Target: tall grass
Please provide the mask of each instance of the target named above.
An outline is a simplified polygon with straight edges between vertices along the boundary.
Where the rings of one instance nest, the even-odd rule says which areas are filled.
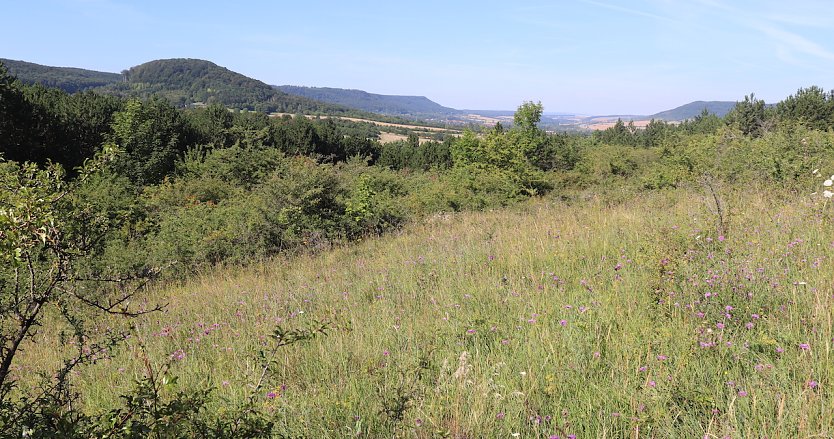
[[[325,320],[331,328],[328,335],[277,350],[275,367],[255,396],[265,409],[275,414],[281,432],[308,437],[573,437],[801,437],[834,435],[832,320],[834,288],[834,211],[814,197],[761,188],[719,193],[728,215],[725,234],[718,226],[711,195],[698,187],[613,199],[592,194],[582,201],[539,200],[508,210],[435,216],[393,235],[315,255],[273,260],[243,269],[221,269],[151,293],[148,302],[167,302],[166,311],[134,321],[134,335],[116,352],[75,376],[88,411],[111,407],[145,370],[141,358],[170,363],[179,390],[217,387],[217,410],[248,397],[263,370],[257,354],[267,350],[274,327],[301,328]],[[23,378],[61,360],[54,330],[40,333],[15,370]],[[127,323],[116,319],[99,321],[100,329],[127,327]]]

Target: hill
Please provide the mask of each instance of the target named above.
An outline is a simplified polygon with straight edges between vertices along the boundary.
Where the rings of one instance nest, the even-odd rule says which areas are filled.
[[[166,59],[152,61],[130,68],[125,72],[126,82],[105,86],[104,91],[116,94],[146,98],[152,95],[162,95],[177,106],[218,103],[234,108],[273,112],[317,112],[340,113],[347,112],[348,109],[315,101],[281,92],[262,82],[204,60],[194,59]]]
[[[310,87],[283,85],[274,88],[289,94],[308,98],[328,103],[335,104],[371,112],[390,115],[425,116],[447,115],[459,113],[456,109],[445,107],[422,96],[408,96],[375,94],[360,90],[322,87]]]
[[[25,83],[30,84],[38,83],[48,87],[60,88],[68,93],[72,93],[116,83],[124,80],[121,74],[96,71],[70,67],[51,67],[28,62],[0,58],[0,63],[6,66],[9,72]]]
[[[284,93],[262,82],[204,60],[194,59],[168,59],[151,61],[125,70],[121,74],[95,71],[76,68],[47,66],[21,61],[0,59],[12,74],[26,84],[39,83],[49,87],[58,87],[70,93],[87,90],[124,97],[136,97],[144,99],[160,95],[179,107],[217,103],[233,108],[270,112],[366,115],[350,108],[316,101],[303,97]]]
[[[668,110],[656,113],[650,116],[644,117],[647,119],[654,119],[670,121],[680,121],[694,118],[700,114],[703,110],[721,117],[725,116],[737,103],[733,101],[696,101]]]

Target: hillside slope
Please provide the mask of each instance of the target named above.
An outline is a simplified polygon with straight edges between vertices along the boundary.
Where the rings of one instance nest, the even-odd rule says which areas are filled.
[[[329,114],[358,114],[357,110],[338,105],[325,103],[300,96],[286,94],[262,82],[204,60],[194,59],[168,59],[151,61],[128,69],[120,74],[65,67],[53,67],[20,61],[0,59],[12,74],[25,83],[38,83],[51,87],[57,87],[71,93],[87,90],[124,97],[137,97],[143,99],[160,96],[181,107],[192,105],[218,103],[231,108],[270,112]]]
[[[408,115],[412,116],[427,115],[446,115],[459,113],[459,111],[452,108],[445,107],[422,96],[408,96],[375,94],[360,90],[335,88],[307,87],[283,85],[275,88],[289,94],[300,96],[324,102],[341,105],[366,111],[390,115]]]
[[[654,119],[670,121],[681,121],[694,118],[700,114],[705,110],[710,113],[714,114],[719,117],[725,116],[736,104],[736,102],[730,101],[696,101],[668,110],[662,111],[646,117],[646,119]]]
[[[124,81],[122,75],[115,73],[103,72],[71,67],[53,67],[27,62],[0,58],[0,63],[4,64],[9,72],[25,83],[30,84],[38,83],[48,87],[59,88],[69,93],[73,93]]]
[[[283,93],[264,83],[205,60],[193,59],[165,59],[152,61],[130,68],[125,73],[127,82],[106,86],[103,91],[122,95],[146,98],[155,95],[163,96],[176,105],[183,106],[198,103],[208,104],[219,103],[228,107],[271,112],[319,112],[340,113],[348,110],[345,108]]]
[[[274,375],[254,399],[282,415],[280,424],[287,436],[331,437],[332,430],[347,431],[362,420],[364,437],[391,437],[404,430],[425,438],[440,430],[444,437],[539,437],[624,437],[637,426],[646,437],[719,437],[750,430],[771,437],[799,437],[834,429],[824,393],[834,374],[827,352],[831,337],[833,272],[806,264],[826,254],[833,228],[808,214],[816,208],[808,198],[738,195],[726,201],[742,207],[733,218],[740,226],[728,237],[716,237],[713,220],[698,190],[642,195],[624,204],[596,200],[574,203],[544,202],[517,209],[436,217],[399,234],[313,256],[277,260],[240,271],[222,271],[157,293],[149,302],[168,303],[169,312],[143,317],[138,324],[150,358],[168,358],[179,352],[174,371],[184,392],[211,382],[225,399],[244,401],[258,376],[254,364],[276,325],[286,329],[308,328],[328,321],[326,335],[280,350]],[[130,354],[106,360],[81,378],[89,404],[104,407],[116,405],[116,394],[108,389],[128,387],[145,367]],[[28,346],[21,373],[31,377],[55,349],[49,342]],[[796,235],[806,240],[785,252],[785,242],[798,242]],[[132,339],[125,353],[140,350]],[[115,317],[108,325],[125,324]]]

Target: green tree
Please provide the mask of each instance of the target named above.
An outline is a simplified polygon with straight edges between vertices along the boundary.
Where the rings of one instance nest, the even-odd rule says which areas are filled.
[[[737,103],[727,116],[727,120],[728,124],[740,130],[743,134],[755,137],[761,136],[766,130],[768,122],[765,107],[765,101],[755,98],[755,94],[751,94],[744,97],[743,101]]]
[[[117,160],[114,166],[119,173],[126,176],[136,184],[143,185],[157,183],[174,170],[176,161],[187,148],[193,136],[178,111],[164,100],[154,99],[145,103],[135,99],[127,102],[124,109],[114,115],[110,141],[125,151]]]
[[[790,96],[776,105],[776,113],[780,120],[801,122],[809,128],[820,130],[825,130],[834,126],[834,91],[827,93],[822,89],[816,86],[806,88],[800,88],[795,95]]]
[[[541,102],[534,103],[531,101],[526,101],[519,106],[514,115],[514,128],[527,132],[531,132],[537,130],[537,126],[541,119],[543,112],[543,107]],[[502,129],[498,126],[499,131]]]

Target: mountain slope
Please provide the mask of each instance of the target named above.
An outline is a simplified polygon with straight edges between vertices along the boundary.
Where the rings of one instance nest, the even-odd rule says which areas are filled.
[[[176,105],[183,106],[198,103],[219,103],[229,107],[259,111],[300,112],[321,112],[342,113],[348,109],[311,100],[306,98],[285,94],[262,82],[204,60],[194,59],[166,59],[153,61],[130,68],[125,74],[128,81],[104,87],[104,91],[122,95],[146,98],[152,95],[161,95]]]
[[[74,68],[45,66],[28,62],[0,59],[12,74],[25,83],[39,83],[47,86],[60,88],[70,93],[87,90],[124,97],[135,97],[146,99],[155,96],[161,96],[178,106],[218,103],[228,107],[268,112],[346,114],[357,114],[356,110],[303,97],[284,93],[262,82],[204,60],[194,59],[168,59],[151,61],[131,68],[119,74]]]
[[[460,113],[459,111],[451,108],[445,107],[422,96],[383,95],[370,93],[360,90],[333,88],[307,87],[283,85],[275,88],[289,94],[300,96],[324,102],[341,105],[366,111],[391,115],[409,115],[413,116],[426,115],[444,115]]]
[[[696,101],[668,110],[657,113],[646,117],[646,119],[654,119],[672,121],[680,121],[693,118],[699,115],[705,109],[710,113],[714,114],[720,117],[725,116],[736,104],[736,102],[730,101]]]
[[[30,84],[38,83],[48,87],[60,88],[69,93],[73,93],[120,82],[124,79],[120,74],[67,67],[51,67],[28,62],[0,58],[0,63],[6,66],[9,72],[25,83]]]

